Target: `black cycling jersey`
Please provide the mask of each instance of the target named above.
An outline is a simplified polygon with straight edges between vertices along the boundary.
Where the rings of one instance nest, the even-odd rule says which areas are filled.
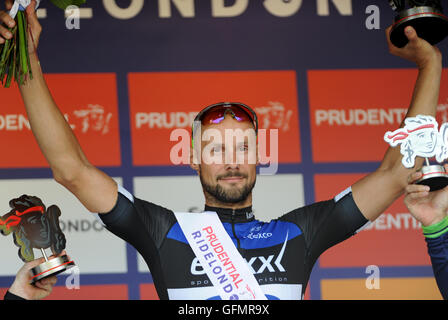
[[[331,200],[320,202],[294,210],[270,222],[262,222],[255,219],[251,207],[234,210],[205,206],[205,211],[216,211],[225,229],[233,241],[239,252],[246,261],[263,291],[268,299],[285,299],[289,300],[302,299],[313,266],[317,259],[325,250],[355,234],[360,228],[368,222],[357,207],[349,190],[344,194]],[[111,212],[99,215],[108,230],[134,246],[147,263],[160,299],[193,299],[197,300],[208,299],[220,299],[188,243],[172,211],[152,203],[134,197],[120,187],[117,203]]]
[[[436,238],[425,238],[427,244],[428,252],[430,256],[433,270],[436,281],[442,295],[445,300],[448,300],[448,232],[444,233]]]

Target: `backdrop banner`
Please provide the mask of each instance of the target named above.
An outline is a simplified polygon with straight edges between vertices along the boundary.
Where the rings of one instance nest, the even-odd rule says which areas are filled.
[[[388,146],[383,140],[384,133],[398,128],[409,106],[418,70],[414,65],[389,53],[384,30],[393,23],[394,14],[387,1],[320,0],[104,0],[88,1],[82,8],[71,8],[64,13],[46,1],[41,2],[38,13],[43,30],[38,53],[51,92],[78,139],[89,160],[136,196],[177,211],[202,211],[204,200],[198,176],[188,165],[189,154],[178,153],[182,142],[189,142],[189,136],[173,135],[176,129],[190,130],[195,115],[205,106],[222,101],[238,101],[250,106],[258,113],[260,129],[265,129],[266,146],[262,159],[263,167],[272,166],[274,175],[259,175],[254,192],[254,212],[262,220],[273,219],[297,207],[332,198],[360,178],[377,168]],[[15,83],[10,89],[0,89],[0,178],[0,215],[9,211],[8,201],[25,193],[35,195],[62,208],[61,224],[69,245],[67,250],[76,260],[78,269],[61,275],[50,299],[159,299],[146,265],[134,248],[111,234],[65,189],[52,180],[52,174],[33,137],[18,89]],[[383,215],[355,237],[326,251],[315,265],[304,299],[440,299],[420,225],[408,212],[401,198],[385,211]],[[0,237],[1,262],[0,267],[0,295],[12,284],[15,274],[21,265],[10,239]],[[437,119],[439,123],[448,122],[448,71],[445,57]],[[448,52],[448,40],[438,44],[442,52]]]

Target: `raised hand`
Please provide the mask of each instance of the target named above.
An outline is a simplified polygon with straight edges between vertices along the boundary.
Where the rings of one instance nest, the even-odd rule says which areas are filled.
[[[31,4],[26,9],[26,13],[28,24],[29,31],[28,34],[28,51],[30,54],[37,50],[38,45],[40,37],[42,30],[42,28],[38,20],[35,8],[36,6],[36,1],[32,0]]]
[[[410,26],[405,29],[405,33],[407,38],[408,38],[409,42],[405,47],[399,48],[392,44],[390,38],[390,34],[392,27],[391,25],[386,31],[386,35],[388,43],[389,51],[392,54],[398,56],[415,63],[420,69],[425,68],[428,64],[433,62],[433,61],[441,63],[442,57],[441,51],[437,47],[432,45],[422,38],[418,37],[417,33],[414,28]]]
[[[429,188],[428,186],[413,184],[422,177],[422,173],[416,172],[409,177],[409,184],[405,190],[405,197],[404,202],[412,215],[425,226],[429,226],[437,223],[443,220],[447,216],[448,208],[448,187],[437,191],[429,192]],[[448,165],[445,165],[445,170],[448,170]]]
[[[28,34],[28,49],[29,53],[33,53],[37,48],[42,28],[38,20],[35,8],[36,6],[36,1],[32,0],[31,4],[26,9],[26,13],[28,24],[29,29]],[[9,16],[8,12],[4,11],[0,11],[0,44],[4,44],[6,40],[10,40],[12,38],[12,34],[9,29],[14,27],[16,24],[14,20]],[[12,8],[13,0],[5,0],[5,6],[8,11]]]
[[[6,43],[4,42],[12,38],[11,32],[7,29],[15,27],[15,21],[9,15],[6,11],[0,11],[0,44]],[[6,0],[5,4],[8,11],[12,8],[13,1],[11,0]]]

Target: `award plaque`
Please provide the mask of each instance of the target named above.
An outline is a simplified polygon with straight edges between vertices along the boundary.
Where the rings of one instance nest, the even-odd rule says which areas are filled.
[[[33,196],[24,195],[19,198],[13,199],[9,202],[11,211],[0,218],[0,232],[6,236],[13,232],[14,244],[19,247],[18,254],[22,261],[29,262],[35,260],[33,249],[39,249],[46,261],[31,270],[32,276],[31,283],[34,283],[45,278],[56,275],[74,266],[74,262],[69,259],[67,255],[60,256],[66,245],[66,239],[59,225],[60,210],[55,204],[46,209],[40,198]],[[50,248],[55,258],[48,258],[45,249]]]
[[[435,157],[435,160],[439,163],[443,162],[448,156],[447,140],[448,136],[448,123],[442,124],[439,132],[437,123],[434,117],[430,116],[419,115],[415,117],[406,118],[404,127],[394,131],[385,132],[384,139],[390,146],[395,147],[399,144],[401,145],[400,150],[403,156],[402,163],[406,168],[412,168],[415,164],[415,159],[417,156],[425,158],[425,164],[419,171],[424,175],[415,183],[430,186],[430,191],[435,191],[443,188],[448,185],[448,174],[442,165],[431,165],[429,159]]]
[[[407,38],[404,31],[406,27],[411,26],[415,29],[419,37],[424,39],[433,45],[438,43],[448,36],[448,17],[444,15],[441,0],[390,0],[389,2],[393,10],[397,13],[394,24],[393,24],[390,37],[392,43],[396,46],[400,48],[404,47],[408,42]]]

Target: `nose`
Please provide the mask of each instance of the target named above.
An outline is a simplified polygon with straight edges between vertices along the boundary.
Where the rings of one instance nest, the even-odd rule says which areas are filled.
[[[226,171],[239,171],[239,165],[237,163],[233,163],[231,164],[226,164],[225,167]]]
[[[239,170],[240,165],[236,162],[236,160],[232,161],[226,161],[225,164],[225,169],[228,170]]]
[[[233,149],[226,149],[225,154],[224,163],[226,167],[226,169],[238,169],[239,167],[239,165],[237,157],[237,152]]]

